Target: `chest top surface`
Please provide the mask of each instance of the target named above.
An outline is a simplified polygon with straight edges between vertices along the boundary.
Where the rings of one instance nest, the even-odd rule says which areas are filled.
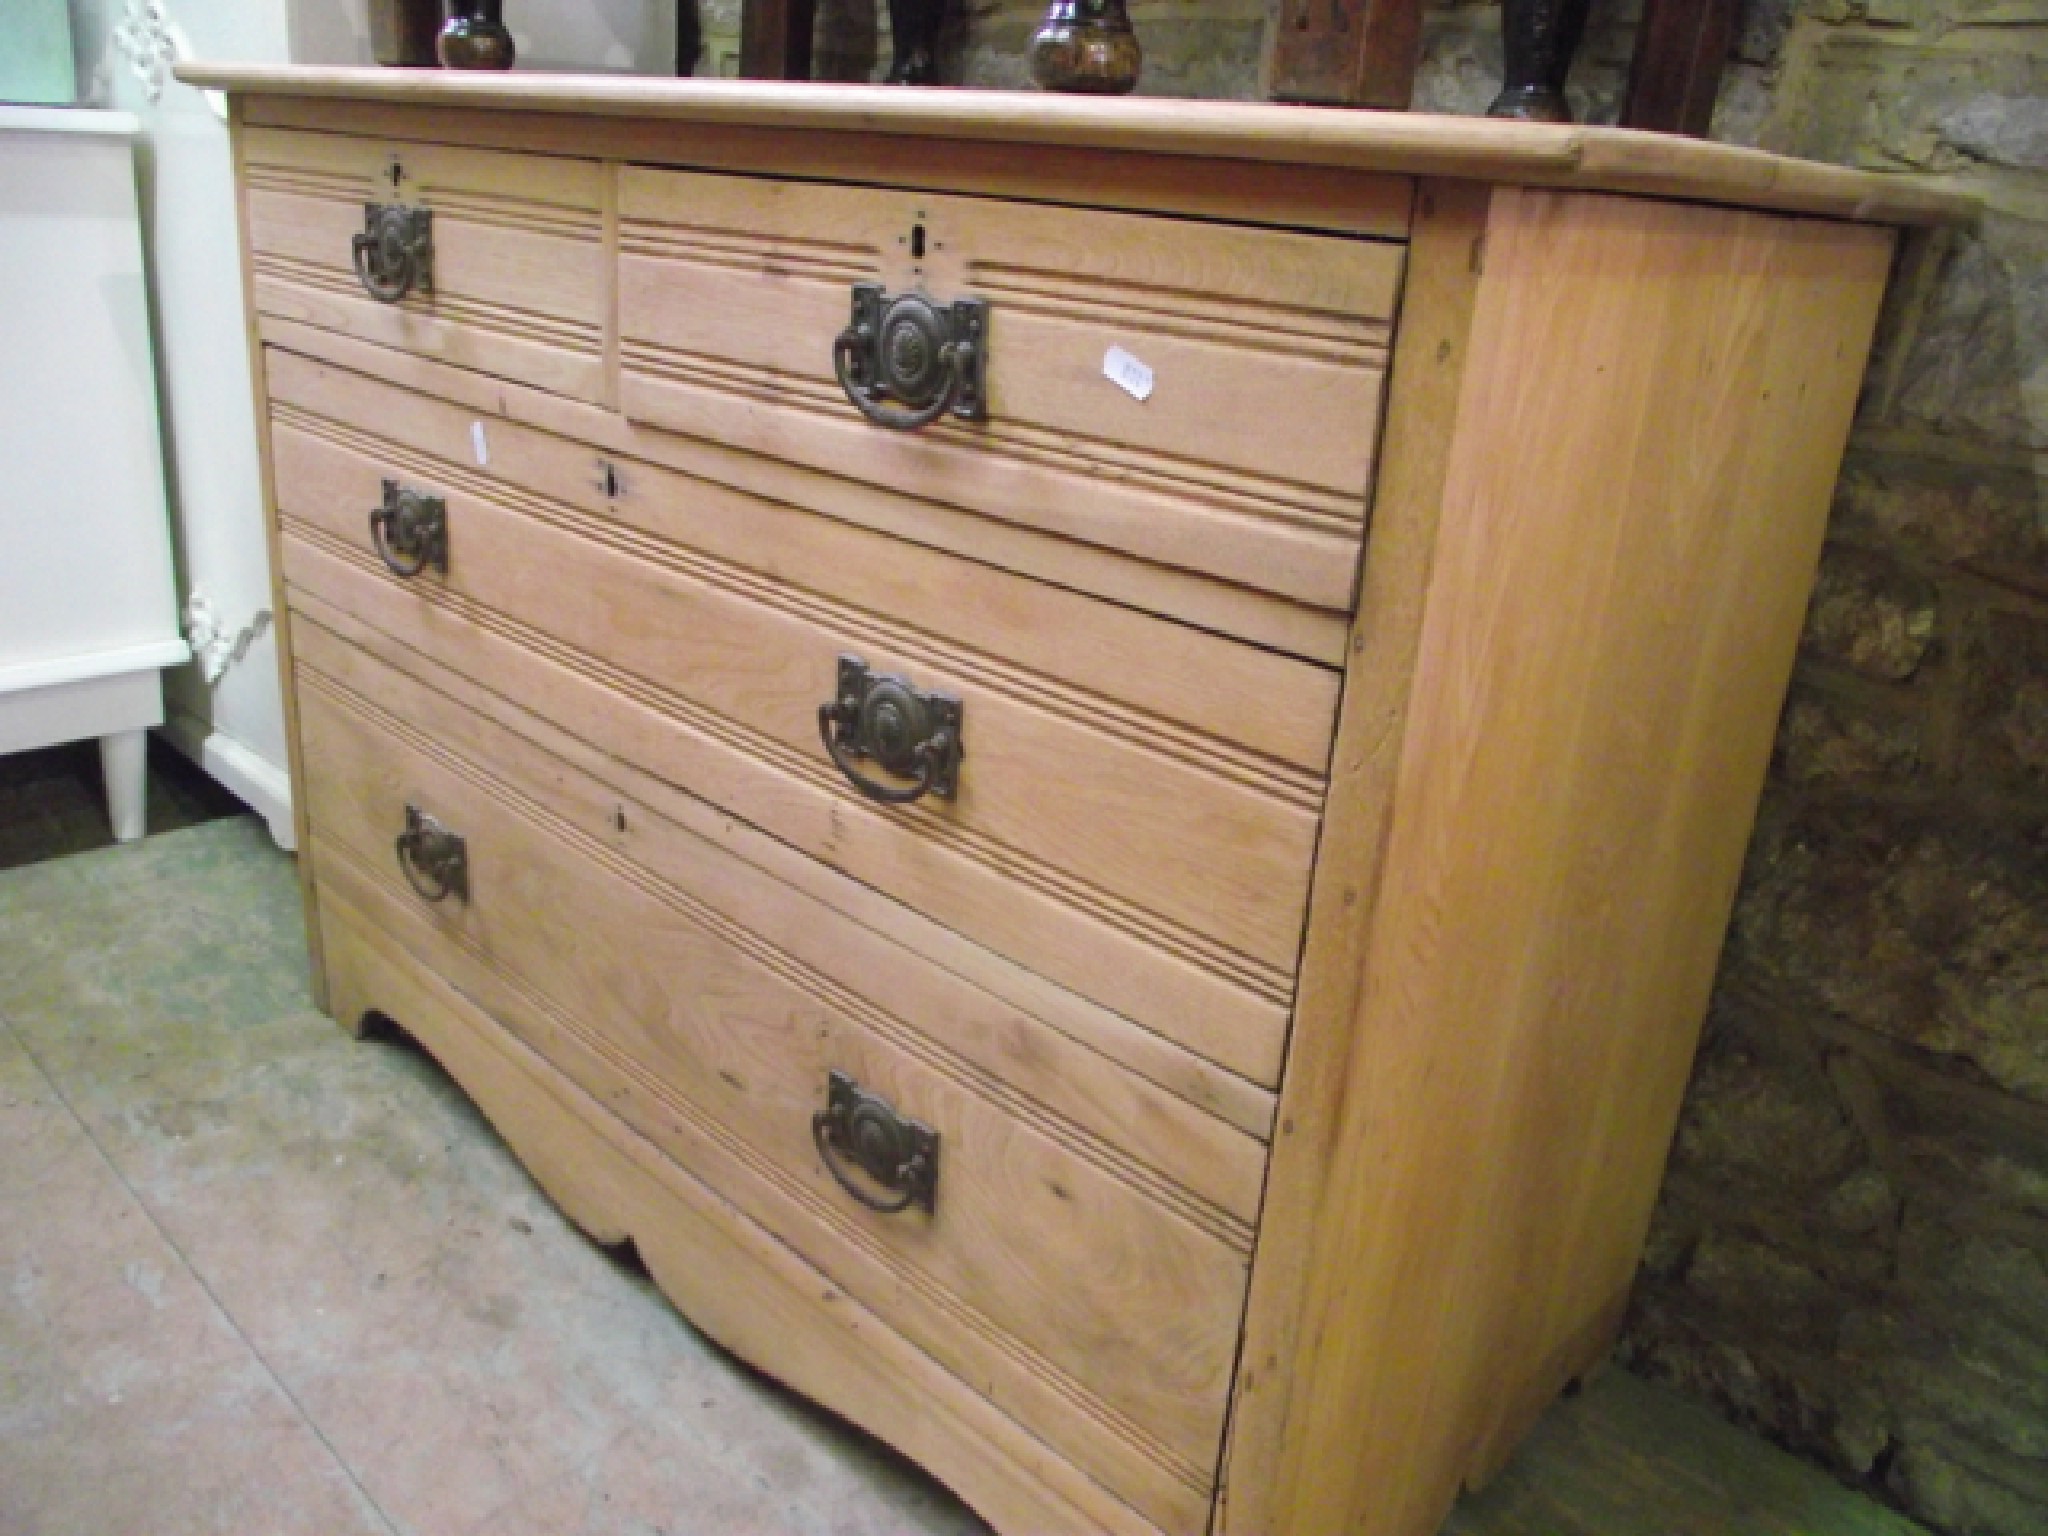
[[[177,75],[191,85],[234,92],[411,105],[638,119],[719,127],[803,129],[961,142],[1118,150],[1181,157],[1209,157],[1649,195],[1898,224],[1963,223],[1976,215],[1978,200],[1923,178],[1860,171],[1690,138],[1603,127],[1514,123],[1478,118],[1236,102],[1142,98],[1107,101],[1019,92],[753,81],[667,80],[531,73],[484,77],[451,72],[206,63],[178,65]]]

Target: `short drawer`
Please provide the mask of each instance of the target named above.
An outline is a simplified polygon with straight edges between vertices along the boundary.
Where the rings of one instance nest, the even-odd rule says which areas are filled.
[[[1257,1084],[1277,1082],[1334,717],[1335,673],[915,545],[633,463],[609,463],[571,443],[299,359],[273,357],[273,449],[290,585],[403,638],[491,688],[549,700],[549,711],[614,751]],[[819,717],[842,697],[847,655],[882,676],[958,701],[962,748],[953,794],[885,804],[862,786],[908,794],[918,782],[827,746]],[[403,579],[376,555],[370,517],[391,484],[435,498],[445,519],[445,566]],[[466,455],[479,432],[490,442],[488,470]]]
[[[1332,611],[1350,605],[1403,248],[1392,242],[918,193],[625,167],[619,171],[621,406],[630,417],[818,467]],[[962,299],[985,305],[974,342],[985,364],[982,419],[946,414],[913,431],[875,423],[858,410],[839,373],[838,337],[857,328],[853,294],[861,284],[926,295],[943,312]],[[909,366],[931,363],[930,331],[891,327],[880,341]],[[1114,355],[1134,360],[1144,372],[1111,379]],[[875,410],[901,417],[906,407],[883,400]]]
[[[588,401],[603,400],[611,273],[603,235],[603,167],[597,162],[258,128],[246,134],[246,195],[254,297],[257,314],[306,323]]]
[[[316,876],[610,1108],[1003,1409],[1168,1531],[1203,1529],[1244,1295],[1261,1148],[789,886],[725,848],[626,800],[433,688],[301,619],[297,683]],[[878,1183],[852,1164],[831,1113],[834,1073],[869,1097],[860,1119],[884,1133],[936,1132],[930,1187]]]

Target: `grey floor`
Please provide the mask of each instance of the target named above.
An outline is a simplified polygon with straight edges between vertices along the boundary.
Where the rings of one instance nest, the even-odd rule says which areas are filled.
[[[598,1249],[565,1224],[435,1064],[403,1043],[356,1043],[308,1008],[294,873],[254,818],[236,817],[0,874],[0,1534],[57,1536],[399,1532],[421,1536],[972,1532],[979,1522],[920,1472],[721,1353],[683,1322],[627,1260]],[[1525,1456],[1446,1528],[1457,1536],[1673,1536],[1692,1531],[1899,1536],[1913,1528],[1669,1394],[1613,1373],[1545,1423]]]

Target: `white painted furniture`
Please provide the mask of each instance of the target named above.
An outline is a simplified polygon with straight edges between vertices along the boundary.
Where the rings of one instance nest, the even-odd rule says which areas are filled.
[[[0,109],[0,426],[0,754],[99,737],[114,835],[125,842],[143,835],[144,732],[163,719],[161,670],[190,659],[177,620],[133,158],[136,119],[125,113],[39,108]]]
[[[282,700],[271,631],[271,598],[249,373],[242,321],[242,288],[225,102],[171,78],[168,62],[193,52],[282,63],[289,55],[286,0],[210,0],[204,5],[177,3],[132,18],[121,0],[88,0],[97,16],[79,27],[89,74],[106,81],[104,105],[133,114],[140,125],[137,155],[177,582],[177,602],[195,662],[165,675],[162,737],[263,817],[282,847],[294,845]]]

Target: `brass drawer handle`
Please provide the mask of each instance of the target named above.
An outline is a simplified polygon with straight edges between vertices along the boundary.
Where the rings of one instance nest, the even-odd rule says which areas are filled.
[[[375,299],[388,304],[397,304],[417,288],[423,291],[431,287],[432,250],[431,233],[432,210],[399,204],[372,203],[364,204],[364,232],[351,237],[354,268],[364,289]]]
[[[919,691],[905,679],[891,675],[872,676],[865,662],[853,655],[839,657],[836,697],[819,707],[819,732],[829,755],[848,781],[866,797],[887,804],[910,804],[928,793],[950,800],[957,791],[959,766],[964,754],[962,701],[949,695]],[[915,780],[901,789],[869,779],[858,769],[857,761],[871,758],[892,774]]]
[[[939,1133],[917,1121],[900,1116],[884,1099],[861,1088],[851,1076],[833,1069],[828,1074],[827,1106],[812,1117],[814,1140],[823,1163],[842,1188],[867,1208],[890,1215],[917,1205],[929,1213],[935,1211],[939,1146]],[[878,1196],[854,1180],[846,1165],[848,1160],[866,1176],[893,1193],[893,1198]]]
[[[466,903],[470,896],[465,839],[413,805],[406,805],[405,829],[397,836],[395,850],[402,871],[415,892],[428,902],[439,902],[452,894]]]
[[[382,480],[383,503],[368,514],[372,540],[385,565],[401,579],[411,579],[430,566],[445,575],[448,569],[448,538],[445,500],[409,488],[392,479]]]
[[[919,429],[949,412],[965,419],[982,419],[986,416],[987,306],[984,300],[961,300],[942,306],[916,293],[890,298],[879,284],[853,284],[851,321],[835,340],[833,354],[838,382],[849,400],[870,420],[895,430]],[[899,400],[908,410],[890,409],[884,401]]]

